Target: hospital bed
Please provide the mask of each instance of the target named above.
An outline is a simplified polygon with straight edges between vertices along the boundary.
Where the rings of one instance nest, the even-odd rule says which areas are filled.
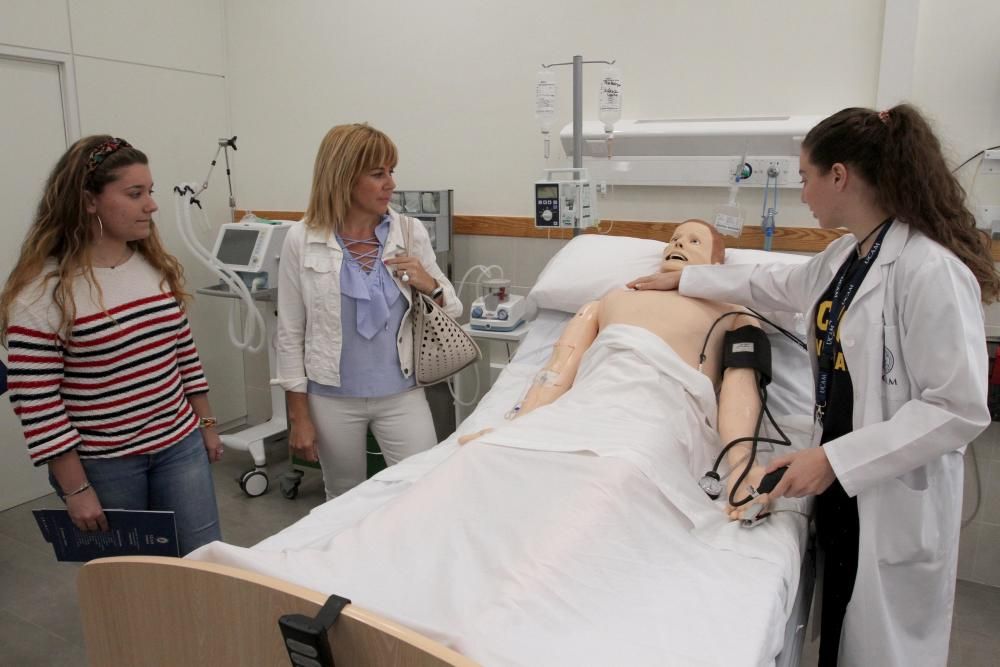
[[[213,542],[186,559],[107,558],[84,565],[80,575],[80,606],[91,665],[146,664],[289,664],[276,621],[285,613],[315,614],[331,593],[353,599],[328,634],[337,664],[405,665],[548,664],[797,665],[813,588],[806,506],[790,501],[762,525],[749,530],[722,519],[721,505],[675,511],[686,503],[711,503],[701,496],[664,498],[681,478],[654,479],[661,473],[622,456],[582,456],[561,446],[540,450],[504,442],[504,416],[546,360],[564,325],[582,303],[655,268],[662,243],[629,238],[584,236],[572,241],[550,261],[531,294],[538,316],[516,355],[458,432],[435,447],[385,471],[250,549]],[[769,405],[796,446],[806,445],[811,394],[807,355],[777,333],[770,335],[776,364]],[[802,261],[800,257],[729,250],[727,261]],[[460,448],[457,436],[496,426],[495,435]],[[623,330],[607,349],[618,350],[632,338],[644,345],[641,331]],[[561,423],[548,442],[568,442],[572,424]],[[515,487],[491,488],[491,479],[517,479]],[[786,316],[778,323],[802,331],[804,322]],[[531,433],[528,415],[512,425],[529,424],[515,439]]]

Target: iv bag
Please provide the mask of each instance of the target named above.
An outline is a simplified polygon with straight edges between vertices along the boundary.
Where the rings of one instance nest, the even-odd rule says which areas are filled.
[[[621,119],[622,105],[622,79],[620,70],[615,65],[607,65],[602,75],[599,92],[599,119],[604,125],[605,132],[610,134],[615,123]]]
[[[544,68],[538,71],[536,86],[535,105],[535,116],[542,132],[548,134],[554,122],[557,91],[557,86],[553,72],[549,69]]]
[[[554,72],[547,68],[543,68],[537,73],[535,103],[535,115],[544,139],[544,156],[548,160],[550,143],[549,134],[555,119],[555,110],[557,94],[557,87]]]

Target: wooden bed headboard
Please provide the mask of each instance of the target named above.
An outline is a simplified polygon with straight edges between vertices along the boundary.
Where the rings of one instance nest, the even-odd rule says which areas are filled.
[[[316,615],[328,596],[266,576],[222,565],[174,558],[144,557],[102,558],[83,565],[78,576],[80,608],[89,664],[93,667],[212,667],[223,665],[286,667],[290,664],[278,625],[278,618],[285,614]],[[353,605],[348,605],[328,632],[335,663],[342,666],[474,667],[477,663],[413,631]]]

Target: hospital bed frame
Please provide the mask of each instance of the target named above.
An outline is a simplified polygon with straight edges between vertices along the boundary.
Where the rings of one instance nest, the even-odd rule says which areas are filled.
[[[239,665],[244,667],[290,665],[277,621],[284,614],[316,615],[327,599],[324,594],[270,577],[227,566],[183,559],[156,557],[119,557],[94,560],[81,567],[78,582],[80,608],[89,666],[94,667],[153,667]],[[336,666],[474,667],[477,663],[420,634],[354,605],[347,605],[327,634]],[[812,594],[813,558],[806,553],[794,606],[785,628],[783,649],[776,662],[777,667],[798,667]]]
[[[238,665],[242,667],[290,665],[278,624],[278,617],[287,614],[315,616],[328,598],[323,594],[270,577],[222,565],[163,557],[119,557],[94,560],[81,567],[78,583],[84,637],[90,667],[183,667]],[[472,667],[477,663],[417,633],[353,605],[346,606],[327,634],[336,666]]]
[[[77,583],[88,663],[93,667],[180,665],[191,667],[225,665],[290,665],[277,620],[285,614],[316,615],[328,598],[324,594],[274,578],[223,565],[182,559],[145,556],[96,559],[82,566]],[[473,667],[477,663],[422,635],[354,605],[348,605],[327,633],[335,664],[355,666],[440,667]],[[793,611],[786,624],[784,646],[775,664],[779,667],[798,667],[812,597],[813,561],[809,553],[804,559]]]
[[[94,560],[82,566],[78,579],[79,601],[88,660],[91,667],[167,667],[290,665],[277,619],[286,613],[314,616],[327,601],[327,595],[274,578],[227,566],[183,559],[152,557],[119,557]],[[432,639],[350,603],[326,634],[337,666],[472,667],[478,664]],[[783,648],[776,660],[776,667],[798,667],[813,593],[814,559],[810,549],[803,559],[793,610],[785,626]],[[299,219],[301,213],[257,212],[273,219]]]

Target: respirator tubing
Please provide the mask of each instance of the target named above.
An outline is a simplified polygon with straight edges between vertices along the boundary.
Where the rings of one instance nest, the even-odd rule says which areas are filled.
[[[228,326],[230,340],[238,349],[252,353],[257,353],[263,348],[266,341],[266,328],[263,317],[257,307],[249,290],[239,275],[224,265],[200,244],[192,229],[191,214],[191,198],[195,184],[181,184],[174,190],[177,194],[176,217],[178,230],[185,246],[202,264],[219,277],[224,284],[247,305],[247,317],[243,323],[241,336],[238,310],[239,304],[234,303],[230,311]],[[207,213],[201,212],[207,223]]]

